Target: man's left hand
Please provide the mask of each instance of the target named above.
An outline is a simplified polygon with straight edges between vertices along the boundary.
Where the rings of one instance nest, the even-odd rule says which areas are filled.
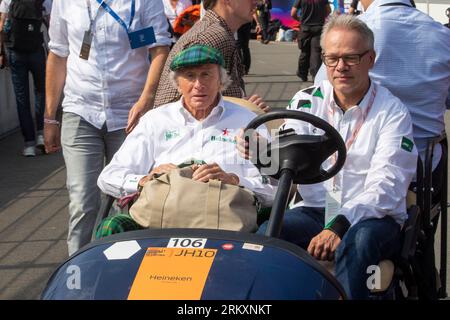
[[[326,260],[330,261],[334,260],[334,255],[337,248],[341,241],[341,240],[332,230],[325,229],[311,240],[307,250],[312,256],[319,260]]]
[[[144,114],[152,108],[145,102],[143,102],[140,100],[135,103],[135,104],[131,109],[129,112],[127,126],[125,130],[128,135],[134,128],[135,128],[139,121],[140,117],[144,115]]]
[[[239,185],[239,179],[237,175],[232,173],[227,173],[223,171],[217,163],[212,163],[214,164],[192,165],[193,173],[192,179],[196,181],[207,182],[211,179],[216,179],[221,181],[226,184]]]

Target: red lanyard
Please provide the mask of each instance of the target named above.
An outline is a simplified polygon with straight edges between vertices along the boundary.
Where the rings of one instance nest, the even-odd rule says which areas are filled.
[[[345,141],[346,148],[348,153],[351,147],[355,141],[358,135],[360,130],[364,123],[373,105],[376,95],[376,88],[377,87],[373,86],[370,99],[366,108],[361,114],[353,130],[349,139]],[[328,118],[328,122],[334,127],[334,108],[332,107],[330,102],[328,106],[328,110],[327,114]],[[333,189],[335,189],[336,174],[333,178]],[[333,154],[332,158],[334,164],[336,161],[336,154]]]

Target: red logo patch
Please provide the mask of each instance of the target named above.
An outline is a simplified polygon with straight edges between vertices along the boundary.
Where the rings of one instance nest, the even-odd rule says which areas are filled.
[[[222,247],[222,249],[227,250],[232,250],[234,247],[234,245],[230,243],[226,243],[228,244],[223,244]]]

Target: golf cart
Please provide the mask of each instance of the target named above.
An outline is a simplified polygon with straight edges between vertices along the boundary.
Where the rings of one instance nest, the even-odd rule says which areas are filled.
[[[272,209],[266,236],[228,231],[199,229],[171,229],[134,231],[114,235],[92,242],[73,255],[55,271],[42,294],[42,299],[137,299],[236,300],[287,299],[304,300],[327,299],[345,299],[345,294],[341,286],[329,272],[306,252],[297,246],[276,238],[279,234],[292,183],[314,183],[326,180],[336,174],[344,164],[346,153],[345,146],[338,132],[326,122],[314,116],[296,111],[274,111],[255,118],[245,130],[255,129],[269,120],[291,118],[306,121],[325,131],[323,136],[299,136],[292,132],[280,132],[278,142],[267,147],[279,152],[279,159],[274,159],[279,165],[279,169],[272,176],[279,180],[279,186]],[[338,160],[330,170],[325,171],[319,165],[336,151]],[[264,173],[264,166],[259,168]]]
[[[292,131],[280,131],[273,143],[266,146],[271,152],[271,161],[276,163],[277,170],[269,175],[278,180],[278,189],[270,215],[268,227],[265,235],[219,230],[195,229],[170,229],[133,231],[114,235],[92,242],[73,255],[54,272],[42,294],[42,299],[92,299],[113,300],[117,299],[224,300],[331,300],[346,299],[345,292],[331,273],[321,264],[301,248],[278,238],[292,185],[317,183],[329,179],[341,169],[345,161],[346,149],[339,133],[325,121],[312,115],[297,111],[279,110],[258,116],[247,127],[245,131],[255,129],[266,122],[278,119],[295,119],[307,122],[324,131],[322,136],[297,135]],[[414,207],[405,226],[404,243],[400,263],[393,268],[386,285],[376,294],[383,297],[397,291],[399,280],[407,279],[407,285],[415,286],[415,272],[410,263],[415,256],[417,239],[420,235],[418,206]],[[326,171],[320,165],[335,152],[337,156],[335,164]],[[268,165],[259,162],[256,165],[263,175]],[[112,200],[105,205],[110,206]]]

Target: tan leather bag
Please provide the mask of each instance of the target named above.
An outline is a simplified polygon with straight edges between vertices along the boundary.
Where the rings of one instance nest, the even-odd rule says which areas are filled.
[[[192,180],[192,170],[189,166],[184,168],[173,170],[168,173],[154,178],[145,184],[139,197],[130,209],[130,214],[137,223],[146,228],[200,228],[252,232],[257,229],[256,219],[257,219],[256,201],[253,193],[247,189],[229,184],[225,184],[218,180],[211,180],[207,183]]]

